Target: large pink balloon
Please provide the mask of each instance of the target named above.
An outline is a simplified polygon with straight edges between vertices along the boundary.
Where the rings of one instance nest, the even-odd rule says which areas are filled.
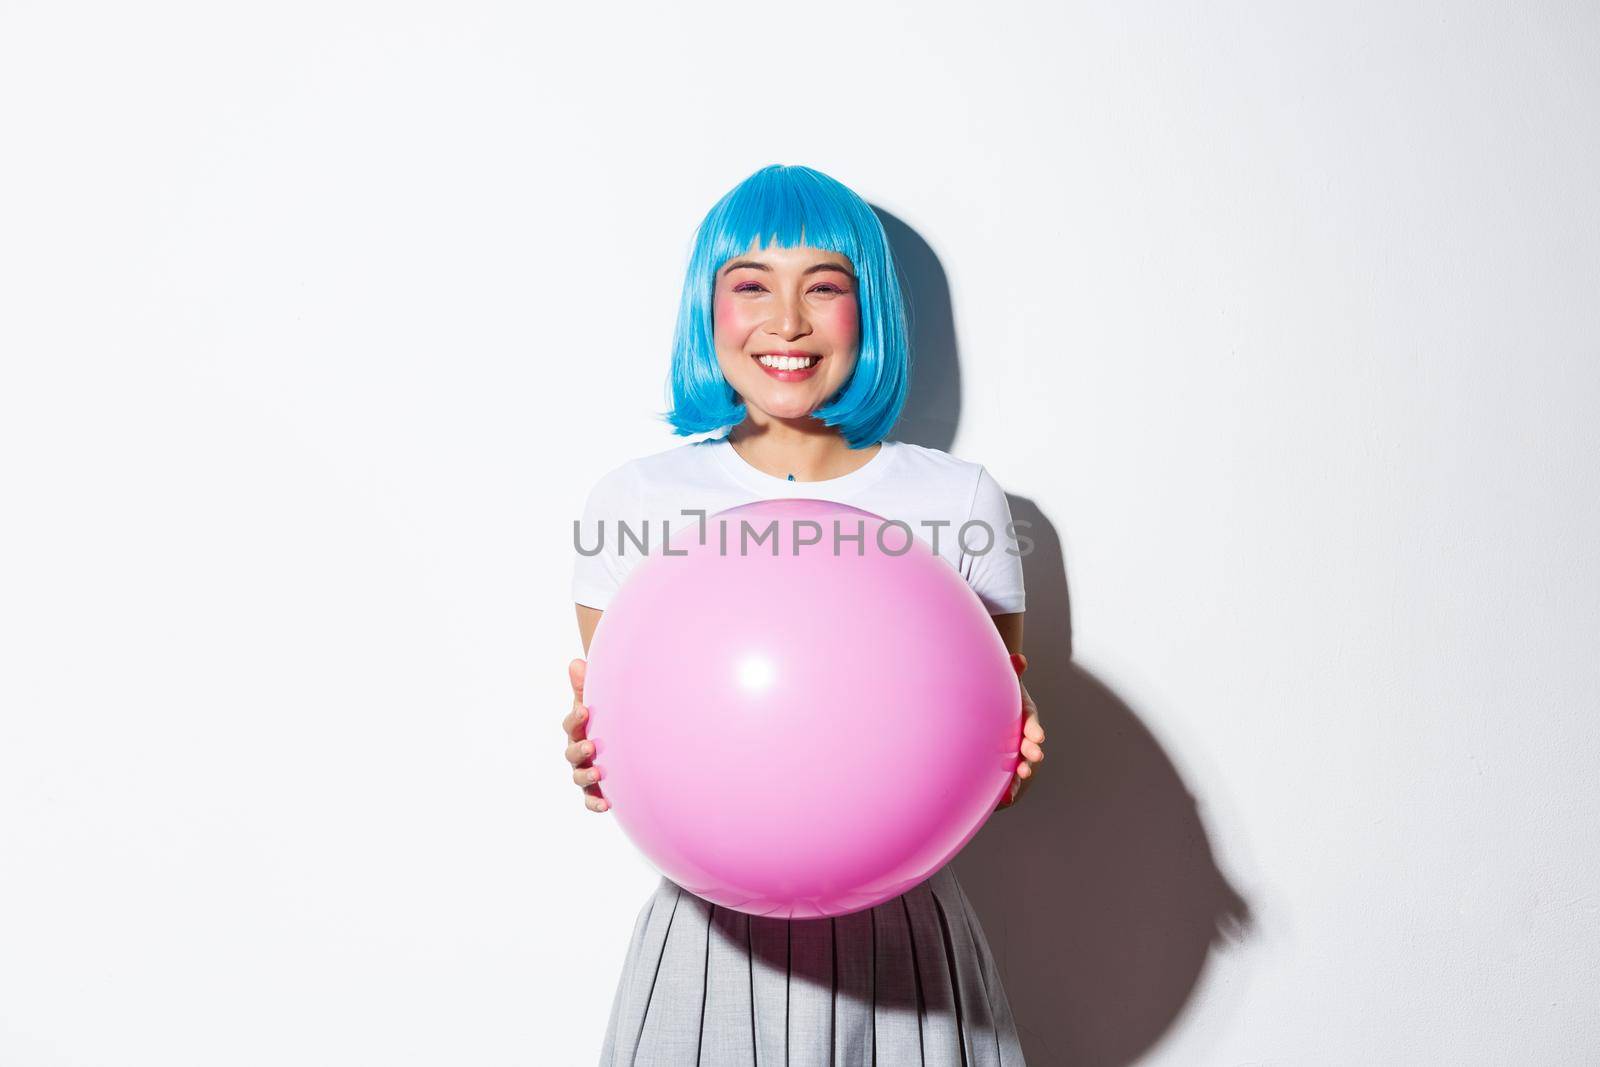
[[[988,612],[960,575],[905,526],[845,505],[812,499],[772,499],[739,506],[706,519],[704,546],[696,523],[674,533],[669,555],[653,544],[611,602],[591,640],[585,695],[601,788],[624,832],[666,877],[711,902],[752,914],[804,918],[846,914],[881,903],[925,880],[965,846],[1002,799],[1017,765],[1022,722],[1018,679]]]

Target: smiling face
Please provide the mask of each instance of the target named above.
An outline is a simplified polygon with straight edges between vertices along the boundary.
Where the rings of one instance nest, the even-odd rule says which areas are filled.
[[[718,267],[713,298],[713,334],[718,361],[724,377],[747,404],[779,419],[799,419],[826,403],[849,378],[856,364],[860,337],[860,310],[851,260],[841,254],[805,246],[756,248],[754,241],[751,249]]]

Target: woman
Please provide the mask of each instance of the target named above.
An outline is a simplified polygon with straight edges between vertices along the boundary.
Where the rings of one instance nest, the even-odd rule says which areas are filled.
[[[1019,552],[1004,550],[1013,531],[1004,493],[983,467],[932,449],[886,439],[903,406],[909,375],[906,320],[894,262],[881,224],[866,203],[839,182],[808,168],[774,165],[742,181],[712,208],[698,230],[680,306],[671,371],[673,408],[663,416],[679,435],[717,435],[626,463],[603,476],[589,495],[579,544],[593,544],[598,530],[613,529],[597,553],[578,555],[572,586],[585,653],[602,611],[640,556],[622,551],[615,523],[683,525],[757,497],[800,496],[840,501],[907,523],[963,575],[990,613],[1020,675],[1024,596]],[[603,1042],[602,1065],[909,1064],[1022,1065],[1023,1059],[1014,1021],[982,927],[948,865],[915,888],[870,910],[833,918],[794,920],[753,916],[711,904],[664,878],[639,913]],[[592,812],[608,809],[585,735],[584,660],[572,661],[573,706],[563,723],[575,780]],[[1033,701],[1018,684],[1025,720],[1021,757],[1004,808],[1015,803],[1041,761],[1044,736]],[[968,552],[956,532],[973,520],[989,524],[993,550]]]

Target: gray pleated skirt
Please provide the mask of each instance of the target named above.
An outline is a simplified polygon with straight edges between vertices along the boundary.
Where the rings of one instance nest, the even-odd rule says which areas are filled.
[[[793,920],[753,916],[710,903],[664,877],[639,913],[614,998],[599,1062],[602,1067],[848,1067],[918,1065],[961,1067],[1025,1067],[1015,1023],[981,925],[949,865],[909,891],[869,910],[832,918]]]

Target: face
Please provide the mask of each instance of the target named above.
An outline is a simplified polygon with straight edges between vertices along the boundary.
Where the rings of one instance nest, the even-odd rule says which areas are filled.
[[[749,250],[718,267],[713,300],[714,342],[722,374],[746,403],[776,418],[800,419],[828,401],[849,378],[856,364],[860,334],[860,311],[852,263],[844,255],[805,246],[756,250],[754,242]]]

